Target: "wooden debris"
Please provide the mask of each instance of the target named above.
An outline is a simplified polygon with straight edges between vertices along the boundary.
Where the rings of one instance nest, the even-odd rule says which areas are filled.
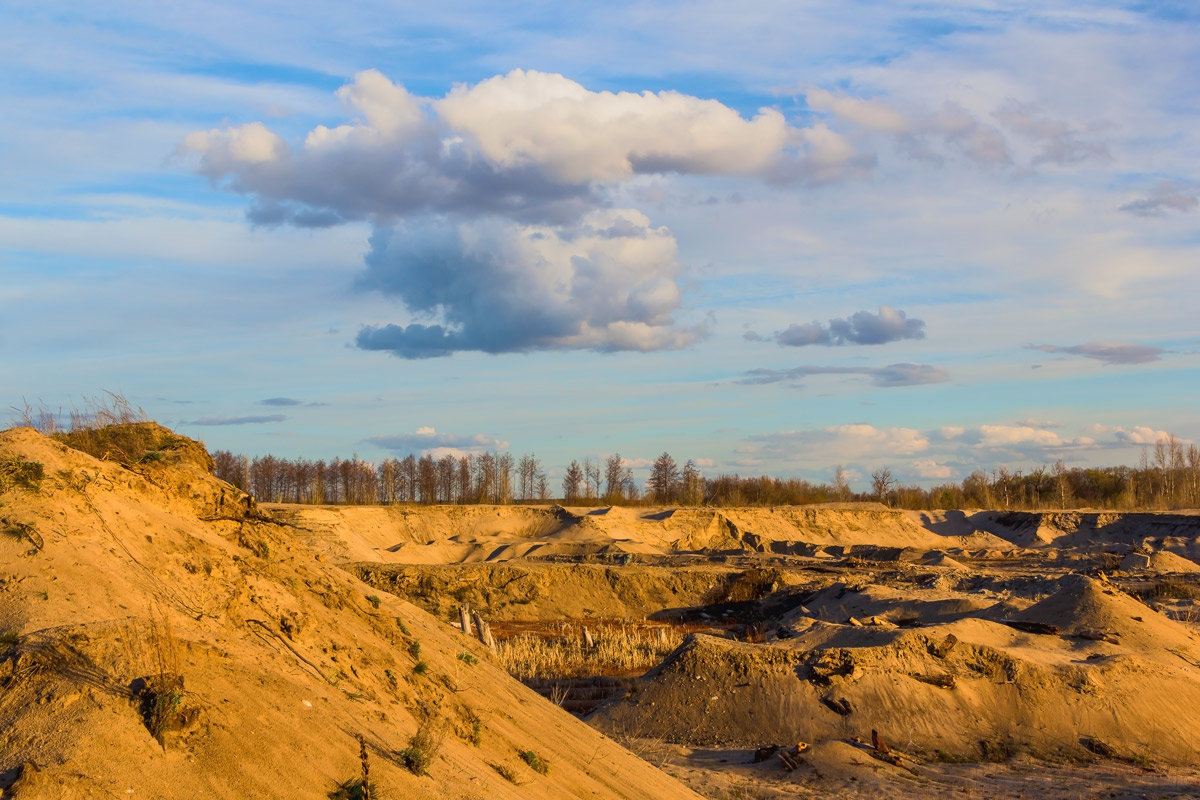
[[[1024,632],[1045,635],[1057,635],[1060,629],[1056,626],[1038,622],[1004,619],[999,622],[1008,626]]]
[[[583,641],[586,649],[595,649],[595,643],[593,637],[586,627],[582,627],[582,631]]]
[[[899,754],[891,750],[876,730],[872,728],[871,735],[872,748],[869,752],[873,757],[886,763],[896,766],[909,772],[914,775],[918,774],[917,770],[903,763]]]
[[[772,756],[784,749],[779,745],[766,745],[756,749],[753,758],[753,763],[760,763],[767,760]]]
[[[820,702],[828,708],[841,716],[847,716],[852,713],[853,708],[848,700],[844,697],[836,698],[827,695],[820,698]]]
[[[1102,631],[1094,630],[1084,630],[1075,634],[1076,637],[1088,640],[1101,641],[1113,644],[1119,644],[1119,638],[1114,634]]]
[[[1098,738],[1085,736],[1080,738],[1079,742],[1088,751],[1105,758],[1119,758],[1118,753],[1109,745]]]
[[[849,617],[847,624],[854,627],[863,627],[863,622],[854,617]]]
[[[940,659],[944,659],[953,649],[959,641],[954,634],[947,634],[945,638],[938,644],[931,645],[930,650],[931,654]]]
[[[798,768],[804,762],[800,754],[808,749],[808,744],[800,741],[795,747],[779,750],[777,754],[782,764],[787,771],[791,772]]]
[[[490,630],[490,626],[482,618],[478,612],[474,611],[472,615],[475,624],[477,636],[481,643],[487,646],[495,653],[496,648],[496,644]]]
[[[472,635],[472,630],[470,616],[469,606],[465,605],[461,605],[459,610],[460,612],[460,624],[462,632],[468,636]]]
[[[956,685],[956,681],[953,675],[948,673],[944,674],[930,674],[926,675],[920,674],[913,674],[912,677],[921,682],[945,689],[954,689]]]

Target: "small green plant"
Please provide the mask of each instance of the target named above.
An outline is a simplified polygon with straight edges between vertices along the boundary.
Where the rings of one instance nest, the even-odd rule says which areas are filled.
[[[414,640],[408,647],[408,651],[411,656],[415,658],[419,658],[421,647],[420,642]]]
[[[423,660],[419,660],[413,667],[412,672],[417,675],[423,675],[427,673],[429,669],[428,663]]]
[[[36,490],[45,476],[44,466],[41,462],[31,461],[22,456],[18,455],[0,460],[0,492],[6,491],[10,488],[19,487]]]
[[[396,617],[395,620],[402,634],[407,635],[405,636],[411,635],[409,630],[404,622],[400,617]]]
[[[457,654],[457,659],[471,666],[478,664],[479,660],[478,658],[468,651],[463,651]]]
[[[0,650],[7,649],[19,643],[20,639],[20,635],[15,631],[10,630],[6,630],[0,633]]]
[[[418,727],[417,733],[410,739],[408,747],[400,751],[399,755],[404,764],[414,775],[426,775],[430,765],[439,752],[441,745],[441,738],[432,726],[428,724],[423,724]]]
[[[356,778],[344,782],[326,796],[332,800],[364,800],[369,797],[376,797],[376,786],[372,783],[364,783],[363,778]]]
[[[395,689],[398,685],[398,681],[396,676],[394,672],[390,669],[385,669],[384,671],[386,679],[387,679],[390,685]]]
[[[484,727],[481,719],[475,716],[471,721],[471,730],[469,740],[472,745],[479,747],[482,743],[482,735]]]
[[[532,769],[540,774],[545,775],[549,773],[549,765],[547,761],[542,758],[533,750],[526,750],[519,753],[522,760]]]
[[[378,609],[382,603],[382,599],[377,595],[367,595],[365,599],[375,608]]]

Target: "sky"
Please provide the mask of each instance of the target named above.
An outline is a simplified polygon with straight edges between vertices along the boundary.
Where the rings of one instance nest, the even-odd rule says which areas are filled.
[[[860,490],[883,465],[902,482],[929,486],[1004,466],[1132,464],[1163,435],[1200,443],[1200,13],[1192,2],[714,2],[336,3],[200,0],[187,4],[0,1],[0,408],[67,410],[114,391],[160,422],[220,450],[312,459],[501,451],[536,454],[553,483],[571,460],[621,453],[641,479],[661,451],[713,474],[774,475],[829,482],[840,463]]]

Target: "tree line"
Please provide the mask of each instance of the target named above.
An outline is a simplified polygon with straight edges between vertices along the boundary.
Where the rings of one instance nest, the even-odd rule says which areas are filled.
[[[816,483],[797,478],[727,474],[704,476],[694,460],[680,464],[666,451],[655,460],[643,487],[638,487],[631,468],[620,455],[571,461],[560,484],[552,487],[540,460],[533,454],[484,453],[453,455],[411,454],[374,463],[358,458],[325,460],[283,459],[268,455],[251,458],[226,451],[214,451],[215,475],[264,501],[310,504],[490,504],[560,502],[570,505],[613,504],[671,504],[691,506],[780,506],[836,502],[877,501],[892,507],[919,510],[962,508],[1053,509],[1084,507],[1119,510],[1200,507],[1200,449],[1171,437],[1144,451],[1138,466],[1068,467],[1061,461],[1026,471],[1000,467],[990,472],[977,470],[958,483],[947,483],[929,488],[900,484],[886,466],[873,471],[868,491],[852,492],[845,469],[838,465],[830,482]]]

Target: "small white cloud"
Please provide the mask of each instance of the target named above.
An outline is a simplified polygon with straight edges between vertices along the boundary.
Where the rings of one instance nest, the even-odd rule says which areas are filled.
[[[989,425],[980,425],[979,430],[979,447],[1003,447],[1022,444],[1031,444],[1050,447],[1064,445],[1064,439],[1054,432],[1029,426]]]
[[[819,111],[828,111],[843,119],[871,130],[892,133],[905,133],[911,129],[911,125],[900,112],[886,104],[878,101],[859,99],[842,95],[836,95],[820,89],[810,89],[805,93],[806,101],[810,108]]]
[[[938,463],[931,459],[925,459],[912,462],[912,469],[920,478],[942,480],[950,478],[953,474],[953,470],[948,466]]]
[[[1028,345],[1029,349],[1050,353],[1062,353],[1095,359],[1106,365],[1122,365],[1148,363],[1160,360],[1160,356],[1168,351],[1162,348],[1125,342],[1097,341],[1073,346],[1061,346],[1048,344]]]
[[[509,442],[490,437],[483,434],[462,435],[446,433],[437,433],[432,426],[421,426],[414,432],[370,437],[367,441],[379,447],[399,453],[421,452],[440,456],[448,454],[455,455],[504,450],[510,446]]]

